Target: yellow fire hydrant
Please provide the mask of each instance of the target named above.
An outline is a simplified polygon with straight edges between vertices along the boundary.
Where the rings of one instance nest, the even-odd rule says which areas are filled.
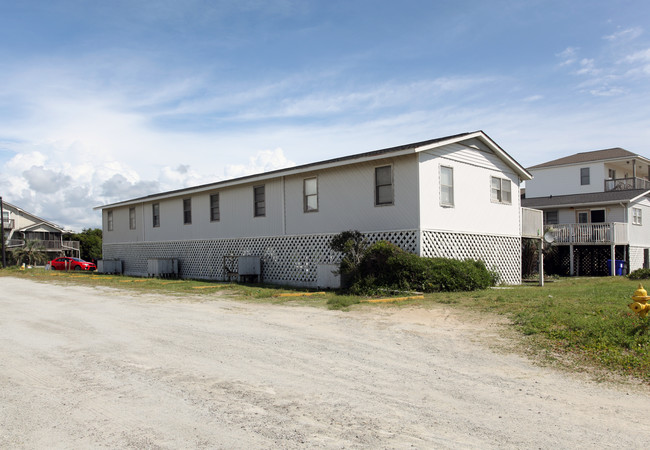
[[[634,293],[632,297],[633,302],[627,306],[634,311],[639,317],[644,318],[647,316],[650,311],[650,305],[647,303],[649,298],[646,291],[640,283],[638,287]]]

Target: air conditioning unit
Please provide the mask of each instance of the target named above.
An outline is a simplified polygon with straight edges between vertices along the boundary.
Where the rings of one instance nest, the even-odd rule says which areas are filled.
[[[258,256],[238,256],[238,274],[240,282],[246,282],[248,281],[257,282],[261,281],[261,258]]]
[[[160,258],[156,259],[148,259],[148,277],[169,278],[174,278],[178,277],[179,271],[178,267],[179,267],[177,259],[167,259]]]
[[[97,272],[105,274],[123,274],[123,265],[121,260],[117,259],[103,259],[97,261]]]

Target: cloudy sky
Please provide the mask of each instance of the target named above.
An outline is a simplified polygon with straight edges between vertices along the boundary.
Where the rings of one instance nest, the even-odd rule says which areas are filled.
[[[571,153],[619,146],[650,157],[650,1],[584,0],[389,0],[102,0],[0,0],[0,195],[9,202],[72,230],[100,226],[100,215],[92,207],[142,195],[469,131],[483,130],[525,167]]]

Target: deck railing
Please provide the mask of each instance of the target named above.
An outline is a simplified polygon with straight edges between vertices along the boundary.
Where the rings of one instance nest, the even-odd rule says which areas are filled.
[[[44,240],[42,241],[38,241],[47,251],[66,250],[73,250],[78,251],[80,248],[80,241],[71,241],[49,240]],[[11,239],[13,240],[7,240],[6,243],[7,247],[12,248],[23,247],[25,244],[25,240]]]
[[[646,189],[650,190],[650,181],[648,180],[636,177],[628,177],[624,178],[608,179],[604,181],[605,185],[605,191],[627,190],[636,189]]]
[[[557,224],[551,226],[551,230],[554,236],[556,244],[628,244],[627,224],[623,223],[611,222],[613,223],[575,224]]]

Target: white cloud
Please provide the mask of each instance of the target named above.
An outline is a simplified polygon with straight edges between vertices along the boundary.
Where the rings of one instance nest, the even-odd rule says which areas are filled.
[[[643,34],[643,29],[639,27],[631,27],[633,28],[628,28],[603,37],[603,39],[610,41],[628,41],[633,40],[639,37]]]
[[[32,166],[31,168],[24,171],[22,173],[30,188],[35,191],[41,193],[49,192],[50,193],[55,193],[69,186],[71,182],[72,178],[68,175],[55,171],[47,169],[42,166]]]
[[[286,158],[282,149],[278,148],[274,150],[267,150],[259,151],[248,159],[248,164],[239,164],[235,165],[231,164],[226,165],[224,172],[227,178],[235,178],[244,176],[254,174],[295,166],[295,163]]]
[[[562,60],[559,66],[564,66],[573,64],[577,59],[577,55],[579,48],[573,47],[567,47],[566,49],[555,55]]]
[[[540,95],[532,95],[523,99],[524,102],[536,102],[544,99],[544,96]]]

